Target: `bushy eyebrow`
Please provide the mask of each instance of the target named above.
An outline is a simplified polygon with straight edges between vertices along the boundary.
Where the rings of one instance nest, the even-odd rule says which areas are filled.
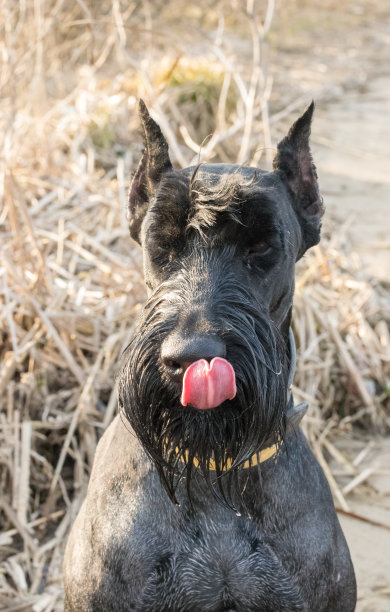
[[[169,173],[161,182],[152,211],[154,219],[153,228],[159,232],[164,225],[168,231],[164,232],[166,242],[172,242],[181,236],[183,240],[186,233],[193,231],[205,238],[209,230],[218,229],[222,220],[223,232],[234,243],[236,237],[239,242],[248,241],[251,245],[266,237],[283,242],[282,230],[278,222],[278,206],[273,195],[273,189],[252,179],[247,179],[237,174],[227,174],[220,177],[208,176],[204,173],[198,174],[194,171],[191,177],[184,176],[176,172]]]

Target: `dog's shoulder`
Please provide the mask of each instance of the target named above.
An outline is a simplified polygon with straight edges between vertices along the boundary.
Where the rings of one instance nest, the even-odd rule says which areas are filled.
[[[110,555],[116,548],[116,542],[121,541],[131,532],[130,526],[138,511],[140,500],[138,493],[138,487],[143,477],[151,470],[151,464],[130,427],[118,415],[103,435],[97,446],[93,467],[86,497],[75,522],[67,544],[64,560],[64,575],[66,599],[65,610],[82,610],[91,609],[92,602],[98,601],[101,586],[109,579],[111,566]],[[112,550],[107,543],[113,544]]]
[[[117,415],[104,434],[97,445],[91,477],[89,486],[93,488],[97,487],[101,488],[102,480],[109,481],[115,480],[125,474],[129,486],[137,484],[131,482],[132,476],[138,480],[141,475],[145,475],[150,469],[151,465],[132,429],[128,422],[122,419],[120,415]]]
[[[138,502],[137,489],[144,476],[148,474],[151,468],[151,464],[130,427],[117,416],[105,432],[98,444],[95,455],[93,467],[87,493],[69,540],[83,540],[90,546],[93,541],[98,549],[101,538],[104,545],[104,537],[108,537],[108,533],[114,536],[117,531],[126,530],[126,526],[132,515]]]

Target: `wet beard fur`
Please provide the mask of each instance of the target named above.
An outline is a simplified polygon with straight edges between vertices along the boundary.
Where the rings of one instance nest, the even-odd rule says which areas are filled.
[[[154,309],[146,315],[136,335],[124,353],[118,381],[120,407],[142,445],[156,467],[163,485],[172,501],[178,503],[176,492],[179,482],[184,479],[190,506],[194,503],[193,485],[200,471],[212,493],[220,503],[240,512],[246,512],[243,497],[245,478],[240,478],[243,464],[266,446],[284,440],[288,367],[285,342],[270,321],[256,312],[256,319],[253,312],[237,316],[237,310],[225,308],[224,317],[228,333],[222,336],[228,347],[227,357],[236,372],[237,394],[234,400],[225,402],[214,409],[202,410],[180,404],[180,387],[166,380],[158,365],[162,339],[173,330],[174,322],[159,316],[158,309]]]

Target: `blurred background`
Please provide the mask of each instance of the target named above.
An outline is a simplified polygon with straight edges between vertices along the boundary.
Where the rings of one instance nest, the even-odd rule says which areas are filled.
[[[0,32],[0,499],[0,609],[45,612],[63,609],[61,567],[65,539],[85,494],[96,444],[116,412],[115,374],[119,357],[132,334],[133,324],[145,298],[140,251],[130,240],[125,215],[129,181],[142,152],[136,101],[142,96],[169,142],[172,161],[180,168],[195,160],[232,161],[270,168],[276,145],[312,98],[317,102],[311,143],[327,210],[322,243],[299,262],[293,326],[299,352],[294,392],[296,401],[307,400],[311,406],[303,427],[326,473],[351,550],[358,577],[360,612],[390,610],[390,282],[389,234],[390,158],[390,6],[387,0],[372,2],[345,0],[233,0],[185,2],[181,0],[1,0]]]

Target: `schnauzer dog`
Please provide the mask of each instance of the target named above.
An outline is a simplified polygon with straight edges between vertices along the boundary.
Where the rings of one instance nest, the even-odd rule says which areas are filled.
[[[307,249],[319,241],[323,207],[309,145],[313,103],[278,145],[272,172],[228,164],[203,164],[177,171],[171,166],[167,141],[141,101],[139,109],[146,147],[131,185],[128,212],[131,236],[142,245],[148,298],[133,339],[124,354],[118,381],[121,412],[99,442],[87,496],[68,541],[64,566],[66,611],[213,612],[350,612],[356,608],[356,584],[349,551],[338,521],[327,481],[298,426],[307,406],[294,406],[291,389],[295,361],[294,342],[290,328],[294,286],[294,265]]]

